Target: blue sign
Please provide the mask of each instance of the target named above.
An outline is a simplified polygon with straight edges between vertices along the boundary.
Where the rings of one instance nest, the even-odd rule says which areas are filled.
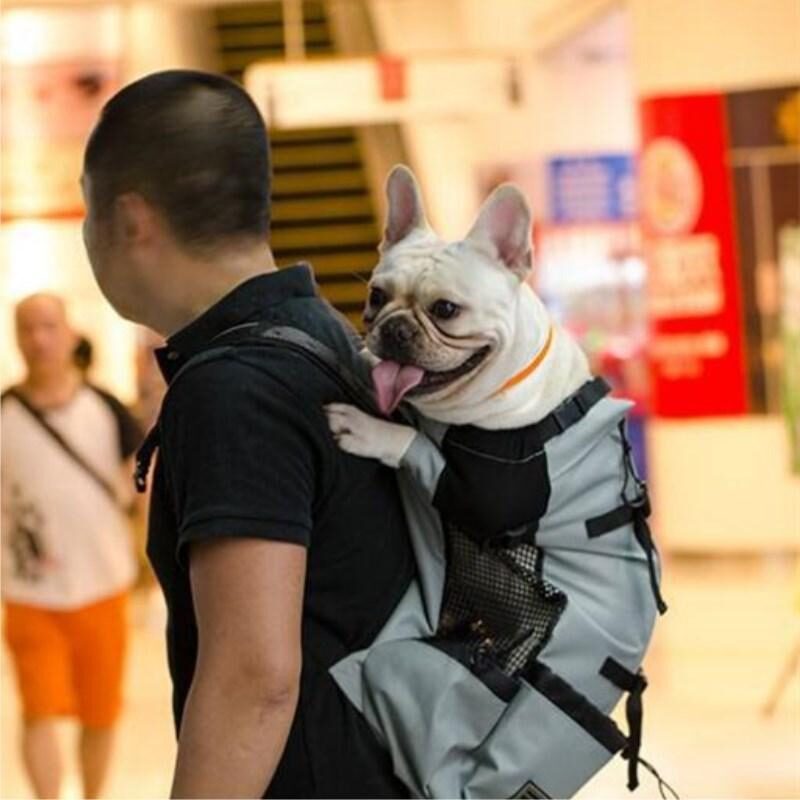
[[[553,158],[548,161],[548,172],[551,220],[558,223],[599,222],[629,220],[637,216],[635,162],[632,156],[624,154],[600,154],[583,156]]]

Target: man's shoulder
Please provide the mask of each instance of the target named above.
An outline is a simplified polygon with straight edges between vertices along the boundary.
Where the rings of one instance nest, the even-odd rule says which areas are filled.
[[[162,436],[169,431],[186,430],[225,431],[225,436],[256,435],[289,424],[316,431],[322,424],[322,406],[325,394],[322,385],[324,380],[313,365],[300,354],[282,348],[240,343],[226,352],[209,353],[186,369],[170,386],[162,408]],[[319,414],[308,413],[313,409],[319,409]]]
[[[284,341],[257,335],[250,335],[226,346],[211,349],[196,356],[179,374],[170,387],[169,394],[179,397],[212,390],[222,398],[238,397],[243,394],[257,395],[259,391],[270,392],[276,389],[299,399],[313,399],[331,392],[332,384],[337,384],[337,377],[329,367],[333,361],[339,364],[343,372],[352,372],[358,357],[353,338],[320,335],[319,331],[309,331],[293,326],[280,326],[292,333],[298,333],[303,340]],[[277,326],[264,326],[263,332],[273,331]],[[327,357],[320,357],[320,349],[327,351]]]
[[[256,340],[246,340],[231,346],[210,350],[195,357],[169,386],[169,396],[179,397],[196,392],[214,391],[219,397],[231,397],[261,389],[267,390],[277,383],[288,389],[294,389],[301,393],[307,383],[299,378],[315,372],[316,366],[300,353],[280,346],[265,346]]]

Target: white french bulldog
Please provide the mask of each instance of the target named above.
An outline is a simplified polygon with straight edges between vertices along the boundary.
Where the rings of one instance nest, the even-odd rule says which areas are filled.
[[[449,243],[439,238],[427,224],[416,179],[408,167],[397,165],[387,179],[388,213],[379,262],[373,273],[364,318],[368,328],[366,346],[374,365],[372,374],[379,407],[388,417],[403,399],[428,418],[451,425],[471,425],[490,430],[506,430],[533,424],[547,415],[590,378],[586,356],[574,340],[554,320],[526,281],[531,267],[531,212],[519,188],[509,184],[498,187],[484,203],[466,239]],[[332,431],[341,449],[359,456],[376,458],[393,467],[399,466],[416,433],[413,428],[374,418],[347,404],[331,404],[326,410]]]

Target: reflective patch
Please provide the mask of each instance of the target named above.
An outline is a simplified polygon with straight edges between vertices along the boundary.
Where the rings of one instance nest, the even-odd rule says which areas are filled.
[[[547,799],[551,797],[542,790],[542,789],[530,780],[523,784],[517,792],[513,794],[509,800],[517,800],[518,798],[524,800],[532,800]]]

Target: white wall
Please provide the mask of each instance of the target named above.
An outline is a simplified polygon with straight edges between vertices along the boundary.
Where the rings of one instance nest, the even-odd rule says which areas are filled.
[[[174,6],[167,3],[141,0],[124,4],[124,46],[126,79],[130,81],[154,71],[173,68],[186,68],[213,70],[217,67],[216,46],[213,33],[213,16],[211,11],[200,6]]]
[[[444,237],[456,238],[468,227],[478,202],[477,192],[470,166],[474,157],[473,130],[470,122],[461,120],[419,122],[403,126],[403,139],[412,167],[417,171],[425,197],[428,220]],[[405,0],[401,3],[390,0],[371,0],[371,13],[380,49],[394,55],[406,55],[417,52],[442,52],[462,50],[466,39],[465,23],[460,1],[434,2],[427,0]]]
[[[632,22],[636,83],[639,94],[646,96],[775,85],[797,82],[800,77],[800,2],[795,0],[649,0],[628,0]]]
[[[784,420],[780,417],[748,416],[690,420],[652,420],[648,426],[649,467],[654,496],[654,529],[662,545],[673,551],[730,551],[753,552],[799,550],[800,546],[800,476],[789,475],[790,454]]]

